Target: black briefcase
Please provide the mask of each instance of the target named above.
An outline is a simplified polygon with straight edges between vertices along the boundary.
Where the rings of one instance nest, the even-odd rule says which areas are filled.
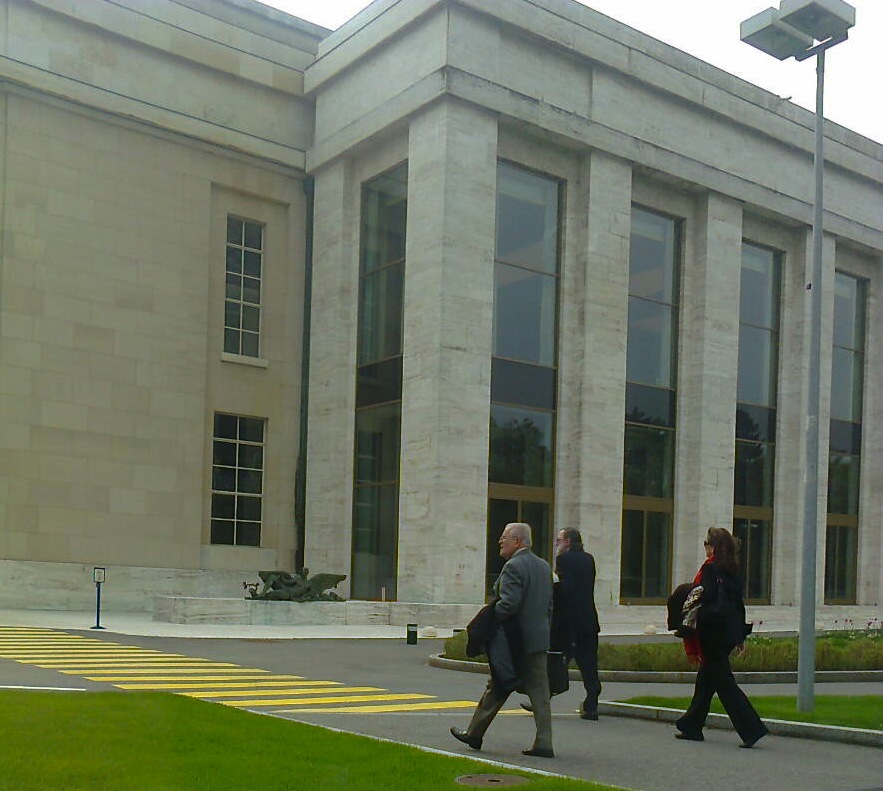
[[[550,694],[553,696],[565,692],[569,689],[569,681],[568,672],[563,653],[554,651],[547,651],[547,668]]]

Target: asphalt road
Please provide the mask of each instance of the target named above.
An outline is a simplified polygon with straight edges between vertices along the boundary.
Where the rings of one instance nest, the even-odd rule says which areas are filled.
[[[518,709],[516,695],[485,736],[484,750],[476,752],[453,740],[447,729],[452,725],[465,726],[485,683],[482,675],[441,670],[427,665],[427,656],[441,651],[442,641],[422,640],[415,646],[391,640],[299,640],[195,639],[121,636],[94,631],[0,631],[0,686],[66,687],[87,690],[175,686],[173,691],[286,718],[503,763],[524,766],[643,791],[707,791],[710,770],[721,787],[807,791],[863,791],[883,788],[883,749],[770,736],[752,750],[738,749],[739,739],[733,732],[708,729],[704,744],[675,741],[669,724],[604,716],[597,723],[580,720],[573,712],[581,699],[579,687],[553,700],[556,759],[525,759],[519,752],[533,741],[533,718]],[[639,694],[690,694],[687,685],[605,684],[603,699],[616,700]],[[882,684],[817,684],[817,693],[881,693]],[[749,695],[793,693],[793,685],[760,685],[745,688]]]

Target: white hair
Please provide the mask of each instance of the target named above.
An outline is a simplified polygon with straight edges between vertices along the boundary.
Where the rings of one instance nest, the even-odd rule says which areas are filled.
[[[531,527],[526,523],[518,522],[514,522],[506,525],[509,531],[509,535],[514,538],[518,538],[525,547],[532,547],[532,536]]]

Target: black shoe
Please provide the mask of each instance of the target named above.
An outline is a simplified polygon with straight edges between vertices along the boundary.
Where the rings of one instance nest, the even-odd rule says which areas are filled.
[[[599,717],[597,710],[590,711],[582,710],[578,710],[581,719],[585,720],[598,721]]]
[[[522,750],[522,754],[526,756],[549,758],[554,758],[554,751],[550,748],[531,748]]]
[[[765,729],[757,735],[753,737],[742,742],[739,746],[741,748],[751,748],[763,737],[768,734],[768,730]]]
[[[681,740],[695,741],[700,742],[704,741],[704,736],[701,732],[694,734],[679,731],[675,734],[675,738]]]
[[[476,750],[481,750],[483,740],[482,737],[476,737],[471,735],[465,730],[453,727],[451,727],[450,732],[453,737],[463,743]]]
[[[521,702],[520,707],[524,710],[530,713],[533,713],[533,708],[531,703],[527,702]]]

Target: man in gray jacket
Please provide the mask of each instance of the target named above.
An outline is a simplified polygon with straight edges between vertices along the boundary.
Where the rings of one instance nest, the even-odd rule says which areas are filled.
[[[507,561],[494,587],[496,618],[500,624],[509,619],[516,619],[521,644],[516,663],[520,669],[523,690],[530,699],[536,726],[536,736],[532,747],[522,751],[525,755],[552,758],[554,754],[552,744],[552,727],[546,653],[548,649],[552,606],[552,577],[550,565],[531,551],[531,529],[526,523],[508,523],[499,539],[500,555]],[[451,727],[451,735],[474,749],[481,749],[484,734],[511,693],[496,688],[491,678],[466,730]]]

